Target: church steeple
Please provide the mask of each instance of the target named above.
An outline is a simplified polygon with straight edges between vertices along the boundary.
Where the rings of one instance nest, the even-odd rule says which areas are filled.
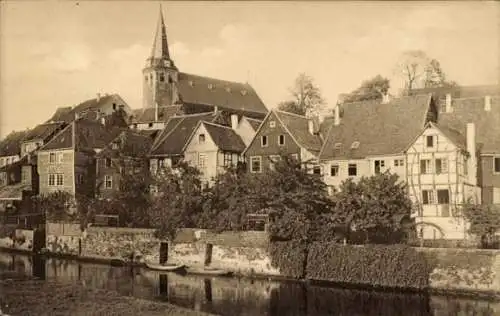
[[[157,23],[151,54],[147,58],[145,67],[143,70],[143,107],[149,108],[151,107],[166,106],[175,104],[178,100],[177,81],[178,83],[178,70],[170,56],[167,38],[166,28],[161,5],[160,3],[159,17]]]
[[[153,59],[166,59],[170,60],[170,56],[169,51],[166,30],[161,4],[160,3],[159,18],[157,24],[157,26],[153,44],[151,53],[150,58]]]

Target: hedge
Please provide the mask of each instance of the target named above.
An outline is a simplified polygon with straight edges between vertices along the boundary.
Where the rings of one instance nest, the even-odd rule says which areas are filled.
[[[305,277],[305,265],[307,245],[304,242],[293,240],[291,241],[274,241],[269,244],[269,253],[271,257],[271,262],[272,266],[278,268],[282,276],[298,279]]]
[[[314,242],[310,247],[307,260],[306,279],[358,285],[368,285],[376,287],[410,288],[419,289],[424,289],[428,287],[430,273],[433,269],[427,262],[425,256],[410,247],[399,245],[394,246],[372,245],[357,246],[351,245],[342,245],[331,243]]]

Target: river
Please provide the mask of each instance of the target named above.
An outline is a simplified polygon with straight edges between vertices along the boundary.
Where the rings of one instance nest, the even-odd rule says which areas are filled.
[[[152,300],[165,301],[175,305],[221,315],[292,316],[332,315],[345,316],[388,316],[393,315],[418,316],[433,315],[437,316],[466,315],[487,316],[500,315],[500,302],[494,302],[441,296],[363,291],[305,285],[300,283],[280,282],[239,278],[204,277],[188,275],[183,276],[172,273],[161,273],[143,268],[119,267],[50,258],[46,259],[24,255],[4,253],[0,253],[0,271],[13,270],[47,280],[52,279],[64,281],[78,282],[87,286],[116,291],[123,295]]]

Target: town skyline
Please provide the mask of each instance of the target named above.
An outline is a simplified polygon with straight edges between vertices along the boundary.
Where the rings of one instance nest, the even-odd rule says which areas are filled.
[[[399,54],[408,49],[420,49],[440,61],[449,79],[464,85],[498,84],[499,29],[498,4],[492,2],[470,3],[427,3],[423,6],[416,2],[408,4],[360,3],[241,2],[233,3],[162,2],[172,58],[181,71],[223,79],[250,83],[270,110],[288,97],[288,89],[298,73],[304,72],[313,77],[330,107],[335,103],[338,94],[352,91],[364,81],[378,74],[390,78],[393,89],[399,86],[393,70]],[[1,2],[0,79],[0,139],[13,130],[22,130],[47,120],[58,107],[75,105],[100,93],[119,93],[133,109],[142,106],[141,71],[150,52],[157,20],[160,2],[64,2]],[[220,16],[217,21],[210,17]]]

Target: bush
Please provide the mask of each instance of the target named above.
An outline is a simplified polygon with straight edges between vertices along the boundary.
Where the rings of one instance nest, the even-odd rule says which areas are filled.
[[[423,289],[427,288],[431,268],[427,263],[424,256],[410,247],[397,245],[393,246],[372,245],[366,246],[341,245],[330,243],[315,242],[310,246],[307,261],[306,275],[308,279],[363,285],[370,285],[378,287],[414,288]]]
[[[271,263],[273,267],[279,268],[281,275],[297,279],[303,278],[305,274],[306,249],[307,245],[303,242],[296,240],[292,241],[275,241],[270,243],[269,249],[269,253],[271,257]]]

